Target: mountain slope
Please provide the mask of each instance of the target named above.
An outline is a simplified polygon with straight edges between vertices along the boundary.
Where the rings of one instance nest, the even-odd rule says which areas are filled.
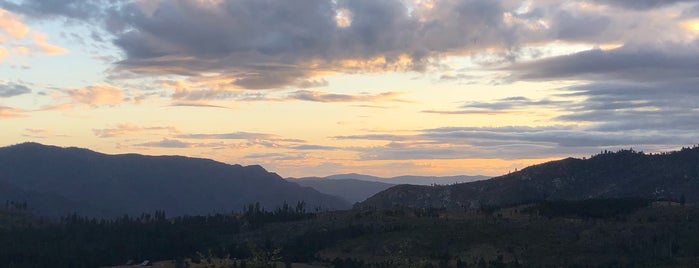
[[[26,192],[32,192],[28,201],[30,207],[44,207],[47,200],[64,199],[73,206],[77,206],[76,213],[92,216],[101,216],[95,209],[113,216],[163,210],[169,215],[202,214],[240,210],[244,205],[257,202],[266,207],[277,207],[285,201],[291,203],[305,201],[310,208],[319,207],[334,209],[349,207],[348,203],[338,198],[322,194],[310,188],[302,187],[284,180],[276,174],[268,172],[259,166],[229,165],[211,160],[176,156],[147,156],[134,154],[108,155],[78,148],[63,148],[32,143],[25,143],[0,149],[0,182]],[[4,195],[0,195],[0,200],[7,199]]]
[[[306,187],[310,187],[322,193],[339,197],[351,203],[361,202],[379,192],[396,185],[393,184],[353,179],[337,179],[315,178],[303,178],[297,179],[291,178],[287,180]]]
[[[604,153],[588,159],[579,159],[569,158],[528,167],[520,171],[488,180],[445,186],[426,187],[428,186],[400,185],[381,192],[363,202],[357,206],[382,208],[396,206],[421,207],[470,207],[511,205],[533,200],[579,200],[593,198],[617,198],[634,197],[658,199],[673,199],[678,200],[684,197],[689,202],[699,202],[699,147],[671,153],[648,155],[630,150],[624,150],[614,153]]]

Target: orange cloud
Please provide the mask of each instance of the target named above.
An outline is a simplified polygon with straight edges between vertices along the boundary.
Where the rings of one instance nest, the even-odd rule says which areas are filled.
[[[48,38],[45,34],[33,30],[22,22],[20,18],[4,9],[0,9],[0,44],[5,44],[10,47],[0,47],[0,61],[10,56],[10,52],[17,55],[30,55],[34,52],[52,55],[65,54],[69,50],[49,43]],[[31,40],[27,42],[23,42],[28,35],[31,35]]]
[[[0,106],[0,118],[18,117],[23,116],[24,111],[16,108],[8,107],[4,106]]]
[[[120,89],[110,85],[96,85],[78,89],[69,90],[68,93],[72,99],[76,102],[88,105],[94,107],[106,105],[110,105],[112,106],[118,104],[122,102],[124,98],[124,92]]]
[[[146,132],[160,132],[177,133],[181,133],[177,128],[170,126],[139,126],[134,124],[128,123],[122,123],[113,128],[97,129],[93,129],[94,134],[99,137],[104,138],[120,136]]]
[[[35,43],[35,45],[45,53],[51,55],[53,55],[64,54],[68,52],[68,50],[64,48],[50,44],[48,43],[48,39],[45,34],[37,33],[33,33],[33,39]]]
[[[4,47],[0,46],[0,61],[1,61],[8,56],[8,51]]]
[[[23,39],[29,32],[29,28],[24,24],[15,16],[9,12],[3,9],[0,9],[0,31],[16,39]]]

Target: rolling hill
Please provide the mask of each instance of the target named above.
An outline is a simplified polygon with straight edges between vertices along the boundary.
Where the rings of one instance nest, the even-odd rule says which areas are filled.
[[[688,202],[699,202],[699,146],[674,152],[658,154],[646,154],[629,150],[623,150],[616,152],[606,152],[587,159],[568,158],[532,166],[513,173],[487,180],[446,186],[431,186],[401,185],[390,188],[377,194],[356,206],[361,207],[390,208],[395,206],[447,208],[493,206],[504,206],[539,200],[581,200],[595,198],[638,198],[679,200],[684,199]]]
[[[351,206],[345,201],[287,181],[259,166],[249,166],[231,165],[210,160],[177,156],[148,156],[135,154],[107,155],[80,148],[64,148],[33,143],[24,143],[0,148],[0,200],[26,201],[33,212],[39,215],[54,216],[75,212],[81,215],[101,217],[116,216],[162,210],[169,216],[184,215],[197,215],[220,212],[238,211],[248,204],[259,202],[263,207],[274,208],[286,202],[293,204],[300,201],[306,202],[308,208],[342,209]]]

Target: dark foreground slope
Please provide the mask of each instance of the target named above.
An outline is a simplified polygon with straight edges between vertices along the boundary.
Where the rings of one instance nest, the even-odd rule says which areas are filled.
[[[107,155],[80,148],[63,148],[31,143],[0,148],[0,200],[26,201],[31,209],[39,215],[58,216],[73,212],[87,216],[116,216],[124,214],[137,214],[161,210],[169,215],[202,214],[240,210],[247,204],[258,202],[264,207],[273,208],[287,202],[293,204],[304,200],[310,208],[321,207],[331,209],[345,208],[349,206],[345,201],[284,180],[276,174],[268,172],[260,166],[229,165],[211,160],[173,156],[147,156],[134,154],[116,155]]]
[[[649,155],[629,150],[597,155],[589,159],[579,159],[569,158],[529,167],[517,172],[488,180],[454,185],[433,187],[425,186],[400,185],[381,192],[361,203],[359,207],[368,207],[385,208],[397,206],[418,207],[466,207],[477,208],[481,206],[506,206],[534,200],[581,200],[593,198],[638,198],[678,200],[684,199],[688,202],[699,202],[699,147],[669,153]]]
[[[296,267],[379,268],[400,267],[699,267],[699,208],[693,205],[681,205],[676,203],[618,199],[543,202],[489,211],[397,208],[388,210],[362,210],[309,213],[294,208],[267,212],[251,209],[240,215],[216,215],[165,219],[160,215],[102,221],[71,217],[56,223],[21,217],[21,211],[0,212],[0,246],[0,267],[96,267],[140,262],[144,260],[161,261],[157,267],[287,267],[283,263],[312,263],[318,266],[291,266]]]

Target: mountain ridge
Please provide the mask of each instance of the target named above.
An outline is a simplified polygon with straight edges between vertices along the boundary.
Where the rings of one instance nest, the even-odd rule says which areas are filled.
[[[678,200],[685,197],[688,202],[699,202],[699,146],[669,153],[647,154],[630,150],[621,150],[617,152],[605,152],[587,159],[567,158],[531,166],[515,172],[487,180],[446,186],[423,186],[399,185],[381,192],[360,203],[357,207],[387,208],[397,206],[417,207],[478,208],[485,206],[508,206],[528,201],[545,200],[581,200],[593,198],[629,198],[667,199]]]
[[[338,174],[325,177],[317,177],[287,178],[288,181],[294,182],[302,186],[310,187],[327,194],[340,197],[351,203],[361,202],[377,193],[393,186],[402,184],[423,185],[443,185],[481,180],[488,178],[484,176],[469,176],[465,175],[449,176],[416,176],[406,175],[387,178],[355,173],[350,173],[346,174]]]
[[[285,181],[278,174],[269,172],[259,165],[244,166],[227,164],[208,159],[179,156],[151,156],[136,154],[123,154],[109,155],[82,148],[50,146],[34,143],[24,143],[0,148],[0,181],[15,188],[41,195],[51,195],[63,197],[74,204],[89,204],[113,216],[124,214],[137,214],[159,210],[165,211],[169,215],[204,214],[239,210],[248,204],[258,202],[269,208],[282,205],[284,201],[289,203],[306,202],[309,207],[319,207],[341,209],[349,207],[348,203],[338,198],[320,193],[315,190]],[[90,216],[104,216],[83,207],[77,211],[67,210],[63,213],[76,212]],[[51,214],[46,211],[36,211],[40,214]],[[47,206],[43,204],[35,207]]]

